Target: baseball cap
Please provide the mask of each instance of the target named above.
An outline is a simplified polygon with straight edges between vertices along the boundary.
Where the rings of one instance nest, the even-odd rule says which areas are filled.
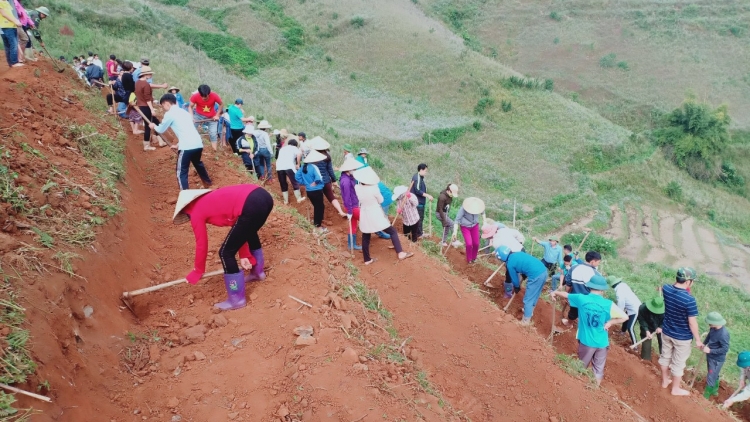
[[[235,104],[242,105],[244,104],[244,101],[240,98],[239,98],[235,100]]]
[[[682,267],[677,270],[676,276],[678,280],[683,281],[691,280],[695,280],[697,276],[695,271],[693,268],[689,267]]]

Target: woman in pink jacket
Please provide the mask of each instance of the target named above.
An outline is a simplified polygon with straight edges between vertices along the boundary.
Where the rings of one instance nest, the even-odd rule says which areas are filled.
[[[196,247],[194,269],[185,277],[190,284],[196,284],[205,272],[208,247],[206,224],[223,227],[232,227],[219,250],[219,254],[224,270],[224,279],[228,297],[226,301],[215,304],[216,308],[223,310],[237,309],[246,306],[245,283],[265,279],[264,266],[264,256],[258,233],[259,229],[263,226],[273,207],[273,197],[258,185],[244,184],[224,187],[215,190],[197,189],[180,191],[173,218],[175,225],[190,221],[196,240]],[[239,266],[245,270],[252,270],[250,274],[245,276]],[[238,252],[241,259],[238,266],[235,256]]]

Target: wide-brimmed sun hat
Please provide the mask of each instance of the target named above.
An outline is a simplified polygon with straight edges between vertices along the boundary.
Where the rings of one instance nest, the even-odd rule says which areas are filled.
[[[584,285],[588,288],[594,290],[604,291],[608,290],[609,286],[608,287],[607,282],[603,276],[595,275]]]
[[[453,197],[457,197],[458,195],[458,187],[456,184],[453,184],[449,185],[448,189]]]
[[[488,219],[486,224],[482,226],[482,231],[481,238],[486,239],[493,238],[496,233],[498,229],[498,227],[494,222],[490,223],[491,220]]]
[[[262,120],[258,125],[258,129],[268,129],[272,128],[272,125],[266,120]]]
[[[372,168],[368,166],[354,171],[352,174],[354,178],[358,181],[363,184],[370,185],[377,185],[380,180],[378,176]]]
[[[364,166],[364,164],[351,157],[348,157],[339,169],[341,172],[352,171],[356,170]]]
[[[287,129],[283,128],[280,130],[280,134],[282,138],[287,138],[289,137],[289,133]]]
[[[479,198],[475,197],[470,197],[463,200],[462,206],[467,213],[474,214],[482,214],[485,209],[485,205],[483,201]]]
[[[141,70],[140,74],[141,76],[146,75],[153,75],[154,73],[152,69],[148,66],[144,65],[145,66],[141,66]]]
[[[182,224],[190,220],[186,214],[182,213],[183,209],[198,198],[210,192],[210,189],[188,189],[180,191],[175,207],[173,218],[173,224]]]
[[[397,201],[399,197],[403,196],[402,195],[408,191],[408,187],[401,185],[394,187],[392,198],[392,201]]]
[[[35,9],[35,10],[40,13],[46,15],[44,16],[48,16],[50,15],[49,10],[47,7],[42,6]]]
[[[315,136],[315,137],[305,143],[306,146],[311,149],[321,151],[330,149],[331,146],[326,140],[319,136]]]
[[[738,354],[737,366],[741,367],[742,368],[750,367],[750,351],[743,351]]]
[[[344,144],[343,147],[344,151],[348,152],[352,152],[353,151],[353,147],[349,144]]]
[[[358,153],[357,155],[365,154],[366,156],[368,153],[368,152],[366,148],[361,148]]]
[[[664,314],[665,310],[665,306],[664,301],[662,297],[657,296],[649,300],[646,304],[646,308],[653,313],[660,315]]]
[[[311,150],[305,158],[304,161],[306,163],[314,163],[322,161],[323,161],[328,158],[323,154],[315,150]]]
[[[623,281],[623,277],[609,276],[606,279],[607,283],[611,286],[612,286]]]
[[[494,223],[490,223],[488,219],[487,224],[485,224],[482,228],[482,239],[489,239],[494,237],[497,232],[497,227]]]
[[[180,92],[180,89],[175,86],[172,86],[168,88],[167,91],[170,92],[174,90],[178,92]]]
[[[280,135],[281,132],[277,129],[274,129],[273,134],[274,136],[279,135]]]
[[[706,322],[710,325],[722,326],[726,325],[726,321],[719,312],[709,312],[707,316],[706,317]]]
[[[255,130],[254,125],[253,127],[252,123],[249,123],[245,125],[242,132],[248,134],[250,134],[254,132]]]

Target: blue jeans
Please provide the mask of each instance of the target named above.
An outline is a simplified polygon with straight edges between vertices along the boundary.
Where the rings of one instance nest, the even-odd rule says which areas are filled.
[[[219,122],[210,118],[206,117],[194,112],[193,115],[194,120],[196,123],[196,128],[203,127],[208,131],[210,142],[215,143],[218,141],[218,124]]]
[[[527,280],[526,291],[523,298],[524,310],[524,318],[529,319],[532,317],[534,308],[536,305],[540,296],[547,277],[547,271],[533,278],[529,277]]]
[[[263,178],[267,174],[270,179],[272,177],[271,164],[271,154],[269,150],[265,148],[260,148],[255,155],[256,161],[256,169],[258,173],[258,178]]]
[[[14,65],[19,62],[18,55],[18,44],[17,27],[11,28],[2,28],[2,34],[0,34],[2,37],[7,62],[9,67]]]

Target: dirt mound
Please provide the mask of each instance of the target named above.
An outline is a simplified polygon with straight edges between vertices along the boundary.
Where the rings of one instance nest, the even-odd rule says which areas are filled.
[[[550,308],[541,302],[534,321],[541,335],[515,324],[522,301],[517,300],[508,316],[477,292],[473,284],[411,245],[417,256],[400,263],[386,241],[374,240],[373,253],[380,261],[365,268],[359,254],[351,261],[345,249],[346,225],[328,210],[332,232],[323,243],[302,228],[308,204],[297,205],[300,214],[278,204],[260,234],[267,258],[268,281],[248,285],[249,306],[241,310],[214,315],[212,305],[226,296],[219,277],[134,298],[135,317],[119,302],[121,292],[182,277],[192,265],[194,242],[190,228],[169,223],[177,190],[174,174],[175,156],[167,148],[144,154],[137,137],[126,139],[126,178],[120,188],[123,211],[109,221],[86,248],[74,250],[82,257],[73,277],[49,267],[39,274],[27,269],[13,285],[22,295],[34,340],[33,353],[39,366],[35,377],[24,388],[31,390],[48,381],[53,404],[40,404],[21,397],[21,404],[44,410],[35,420],[91,421],[96,420],[378,421],[383,420],[588,420],[592,414],[601,420],[637,420],[634,410],[650,420],[692,420],[697,414],[719,421],[728,419],[699,399],[673,399],[660,390],[652,370],[614,346],[603,390],[596,391],[562,371],[555,363],[556,351],[544,342]],[[17,106],[8,112],[21,123],[3,119],[0,131],[16,125],[30,144],[52,147],[59,172],[82,189],[99,187],[100,174],[72,151],[44,139],[46,132],[59,142],[71,122],[101,123],[100,118],[61,98],[83,87],[39,65],[46,79],[35,78],[28,68],[2,74],[12,84],[26,83],[24,90],[7,89],[6,103]],[[249,180],[231,154],[206,150],[204,160],[217,187]],[[455,269],[483,282],[490,271],[479,266],[467,267],[456,250],[447,253]],[[17,230],[0,244],[10,250],[16,241],[34,242],[21,226],[35,221],[9,214]],[[59,207],[51,206],[53,217],[69,211],[73,222],[80,208],[97,215],[96,205],[87,210],[73,196],[65,196]],[[228,229],[209,228],[209,270],[222,267],[215,253]],[[20,175],[30,177],[29,190],[37,190],[48,169],[36,163],[18,167]],[[576,341],[570,331],[554,341],[558,351],[570,352]],[[18,156],[22,143],[4,141]],[[300,326],[312,332],[312,336],[298,336]],[[39,255],[41,265],[51,262],[48,255]],[[81,142],[67,138],[73,150]],[[40,123],[40,143],[33,124]],[[191,184],[198,185],[197,176],[191,173]]]

